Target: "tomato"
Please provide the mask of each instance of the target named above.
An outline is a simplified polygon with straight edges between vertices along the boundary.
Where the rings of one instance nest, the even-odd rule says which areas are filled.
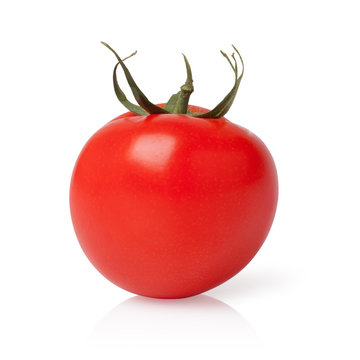
[[[252,259],[266,238],[274,217],[277,200],[277,175],[272,157],[263,142],[247,130],[224,119],[196,119],[185,115],[167,114],[140,116],[129,113],[110,122],[93,135],[80,154],[75,167],[71,183],[71,211],[75,230],[81,246],[91,262],[104,276],[117,285],[136,294],[161,298],[178,298],[198,294],[215,287],[236,274]]]
[[[229,121],[223,117],[216,119],[198,118],[182,114],[161,113],[142,116],[129,112],[107,123],[90,138],[79,155],[72,176],[70,190],[70,205],[73,224],[81,247],[93,265],[109,280],[120,287],[136,294],[158,298],[182,298],[202,293],[222,283],[236,274],[247,265],[262,245],[270,229],[275,213],[278,194],[277,172],[271,154],[261,140],[248,130]],[[195,113],[206,113],[206,109],[188,105],[188,111]]]

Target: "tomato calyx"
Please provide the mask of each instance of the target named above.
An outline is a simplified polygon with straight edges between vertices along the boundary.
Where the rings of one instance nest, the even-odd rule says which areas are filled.
[[[193,83],[191,68],[186,56],[182,54],[185,62],[187,74],[187,78],[185,84],[180,87],[180,92],[172,95],[167,103],[163,108],[171,113],[180,114],[185,114],[189,113],[188,105],[190,96],[194,90]]]
[[[221,118],[228,112],[236,96],[244,71],[244,62],[238,50],[232,45],[234,51],[231,55],[233,62],[225,52],[220,51],[230,65],[235,75],[235,83],[230,91],[219,104],[209,111],[204,113],[194,113],[189,110],[188,105],[190,96],[194,90],[191,67],[185,55],[183,53],[187,74],[186,82],[181,86],[180,91],[172,95],[164,107],[160,107],[152,103],[139,88],[125,64],[125,60],[135,55],[136,51],[126,58],[121,59],[117,52],[104,42],[100,42],[105,46],[113,53],[118,61],[113,70],[113,84],[116,95],[119,101],[130,111],[138,115],[161,114],[185,114],[189,116],[200,118]],[[138,105],[131,103],[127,98],[125,94],[120,87],[117,78],[117,69],[120,64],[127,81]],[[238,64],[236,54],[241,62],[241,71],[239,74]]]

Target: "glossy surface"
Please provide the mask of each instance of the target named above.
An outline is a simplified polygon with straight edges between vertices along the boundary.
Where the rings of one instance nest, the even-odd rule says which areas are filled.
[[[104,276],[117,285],[131,292],[146,296],[164,298],[176,298],[190,296],[203,292],[220,284],[236,274],[252,259],[263,243],[270,229],[276,209],[278,190],[276,170],[272,157],[263,142],[249,131],[224,119],[197,119],[182,115],[152,115],[145,117],[137,116],[127,113],[108,123],[91,137],[80,154],[74,169],[70,192],[71,213],[75,230],[81,246],[91,262]]]

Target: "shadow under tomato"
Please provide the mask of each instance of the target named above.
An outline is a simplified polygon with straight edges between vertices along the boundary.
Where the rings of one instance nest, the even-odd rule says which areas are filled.
[[[144,351],[158,352],[159,350],[180,352],[192,350],[205,351],[204,356],[208,353],[213,355],[217,353],[223,354],[224,350],[240,355],[244,347],[257,346],[259,341],[254,331],[247,321],[235,310],[223,302],[206,295],[201,295],[193,297],[173,300],[161,300],[135,296],[121,303],[112,310],[97,324],[90,337],[91,344],[96,346],[117,349],[121,352],[127,351],[138,352],[142,355]]]

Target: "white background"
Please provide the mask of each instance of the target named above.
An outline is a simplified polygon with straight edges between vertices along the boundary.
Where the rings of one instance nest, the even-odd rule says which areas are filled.
[[[1,237],[0,248],[1,285],[0,330],[0,358],[5,359],[345,359],[359,359],[359,267],[359,218],[360,182],[359,159],[360,85],[359,16],[358,1],[281,1],[239,0],[205,1],[8,1],[0,2],[1,63],[0,70]],[[207,107],[213,107],[232,86],[233,74],[218,49],[229,51],[233,42],[244,56],[246,70],[237,98],[226,118],[248,128],[262,138],[272,153],[278,168],[280,187],[278,211],[270,235],[256,257],[240,274],[221,286],[198,297],[171,301],[152,300],[135,296],[109,283],[90,264],[79,247],[72,227],[68,204],[69,182],[75,159],[86,141],[100,126],[125,111],[113,93],[111,77],[116,58],[99,43],[108,41],[123,57],[138,49],[138,54],[127,63],[143,90],[153,102],[164,102],[185,80],[185,72],[181,51],[188,56],[193,69],[195,90],[191,103]]]

